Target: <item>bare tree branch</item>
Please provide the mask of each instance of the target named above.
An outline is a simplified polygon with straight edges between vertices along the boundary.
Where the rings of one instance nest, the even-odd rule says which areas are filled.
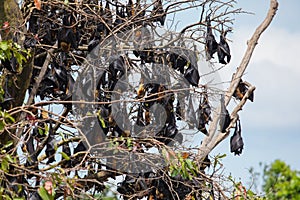
[[[247,43],[248,46],[243,58],[235,74],[234,75],[230,85],[226,93],[225,100],[225,105],[228,105],[231,99],[233,94],[237,87],[246,69],[247,68],[253,52],[261,35],[268,27],[272,21],[275,15],[278,8],[278,4],[277,0],[271,0],[269,10],[266,17],[262,23],[258,26],[251,38]],[[220,137],[221,141],[227,137],[219,136],[219,132],[216,133],[220,116],[220,106],[216,112],[210,125],[209,132],[209,136],[204,139],[199,149],[198,153],[198,157],[201,161],[205,156],[209,154],[216,145],[216,144],[220,142]],[[252,88],[253,90],[256,88]],[[215,137],[216,135],[217,133],[217,137]]]

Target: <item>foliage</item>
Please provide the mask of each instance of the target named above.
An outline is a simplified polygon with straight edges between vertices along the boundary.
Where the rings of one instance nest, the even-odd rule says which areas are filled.
[[[22,68],[21,69],[22,64],[26,62],[26,57],[29,56],[29,51],[25,49],[21,49],[23,48],[18,44],[17,43],[12,41],[13,40],[2,40],[4,41],[0,41],[0,60],[2,60],[2,62],[6,60],[11,60],[9,59],[15,58],[17,63],[19,67],[15,70],[18,72],[21,72]]]
[[[268,166],[265,166],[264,172],[263,176],[264,180],[263,188],[266,194],[266,198],[269,199],[280,200],[278,199],[285,200],[291,199],[295,200],[300,198],[300,172],[296,170],[292,170],[286,163],[280,160],[276,160]]]

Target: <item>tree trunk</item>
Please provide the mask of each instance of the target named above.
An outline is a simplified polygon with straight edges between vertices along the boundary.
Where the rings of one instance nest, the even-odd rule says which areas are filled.
[[[22,26],[24,25],[23,20],[22,14],[17,3],[13,0],[0,0],[0,11],[1,27],[4,22],[8,21],[10,28],[8,35],[2,35],[2,40],[11,40],[13,39],[17,41],[19,45],[23,46],[22,32],[26,29]],[[8,92],[14,100],[13,99],[12,108],[17,107],[22,105],[24,101],[25,95],[30,83],[33,67],[33,57],[28,58],[27,62],[22,65],[22,71],[17,74],[6,74],[6,77],[3,77],[4,80],[7,79],[8,81],[7,88]],[[5,144],[12,139],[8,132],[4,131],[0,136],[0,144]],[[20,115],[17,115],[12,117],[16,118],[14,119],[17,121]],[[7,81],[3,81],[3,84],[6,84]],[[1,86],[5,89],[4,85]]]

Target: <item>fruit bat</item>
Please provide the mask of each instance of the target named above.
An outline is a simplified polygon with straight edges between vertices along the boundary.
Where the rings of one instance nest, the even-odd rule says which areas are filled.
[[[197,122],[194,108],[192,100],[192,98],[190,95],[189,100],[186,114],[186,118],[188,121],[190,130],[191,129],[193,129],[195,124],[198,124],[195,122]]]
[[[136,12],[140,12],[138,16],[139,17],[144,17],[146,13],[145,9],[142,8],[140,2],[140,0],[137,0],[136,5]]]
[[[55,161],[55,155],[56,149],[55,151],[56,142],[51,122],[50,121],[50,125],[47,141],[46,148],[45,152],[48,159],[49,160],[45,163],[47,164],[51,163]]]
[[[123,57],[121,56],[112,56],[110,60],[108,77],[109,83],[109,90],[113,90],[118,80],[122,77],[125,72],[125,62]]]
[[[163,128],[163,130],[162,130],[156,134],[155,138],[159,141],[162,142],[167,145],[168,144],[173,141],[173,140],[178,133],[178,128],[177,130],[176,124],[173,124],[169,123],[168,125]]]
[[[142,105],[139,105],[137,116],[137,119],[136,124],[139,126],[145,126],[145,121],[143,115],[144,112],[143,109]]]
[[[104,15],[103,17],[107,25],[110,27],[114,24],[112,24],[113,21],[112,16],[113,18],[112,13],[110,9],[109,3],[111,2],[107,1],[106,0],[106,5],[104,11]]]
[[[145,93],[145,91],[144,84],[141,82],[137,91],[137,97],[140,98],[144,97]]]
[[[235,130],[233,135],[230,139],[230,148],[232,153],[234,153],[234,155],[240,155],[242,152],[244,145],[243,140],[241,136],[241,125],[240,120],[237,120]]]
[[[205,48],[207,56],[207,59],[210,60],[212,58],[214,58],[213,55],[216,51],[217,52],[218,47],[218,43],[217,43],[213,34],[212,31],[210,20],[210,16],[208,16],[206,17],[207,27],[207,31],[206,35]]]
[[[153,20],[153,22],[160,22],[160,23],[163,27],[165,22],[166,16],[166,14],[163,8],[162,1],[160,0],[156,0],[155,5],[154,3],[153,9],[151,13],[151,17]]]
[[[71,48],[76,49],[78,45],[77,43],[76,36],[74,33],[73,29],[68,27],[72,26],[75,21],[74,17],[69,14],[66,14],[63,18],[63,27],[59,29],[58,34],[57,32],[58,44],[58,48],[65,52],[71,51],[70,50]]]
[[[123,5],[120,9],[118,5],[117,4],[116,9],[116,18],[114,22],[114,26],[116,27],[116,26],[120,25],[125,22],[125,18],[124,7]]]
[[[228,111],[225,105],[224,95],[221,95],[221,109],[219,125],[220,125],[221,132],[224,133],[226,132],[226,130],[230,124],[231,123],[231,119]]]
[[[211,119],[211,108],[209,104],[208,99],[207,93],[205,93],[203,98],[201,102],[200,100],[198,112],[198,130],[205,134],[206,135],[208,135],[208,132],[205,126]]]
[[[209,169],[211,162],[211,161],[208,156],[209,155],[207,155],[202,162],[200,166],[200,171],[202,172],[208,167]]]
[[[25,164],[25,167],[30,168],[30,170],[38,170],[38,166],[37,161],[38,161],[37,156],[37,152],[35,151],[34,144],[34,139],[32,134],[29,134],[27,138],[25,139],[26,143],[26,145],[24,147],[28,153],[29,157],[27,160]],[[30,178],[34,175],[29,175],[28,178]]]
[[[155,61],[155,53],[153,49],[147,48],[142,49],[144,50],[138,51],[134,50],[133,53],[136,57],[140,57],[143,64],[144,63],[154,63]]]
[[[3,110],[10,110],[12,108],[13,104],[14,98],[13,99],[8,91],[8,78],[6,78],[6,80],[4,88],[4,95],[2,100],[4,101],[0,102],[0,108]]]
[[[225,36],[226,38],[227,31],[226,31],[220,35],[220,40],[217,50],[218,57],[219,61],[221,64],[225,64],[229,63],[231,58],[229,45],[228,44],[226,41]],[[225,62],[225,57],[227,58]]]
[[[126,4],[126,9],[127,17],[129,18],[133,16],[134,14],[134,6],[132,0],[129,0],[127,6]]]
[[[233,96],[239,100],[243,100],[242,99],[248,90],[248,84],[246,84],[246,83],[241,80],[243,79],[241,79],[233,95]],[[253,91],[249,96],[248,98],[252,103],[254,99],[254,94]]]
[[[58,48],[65,52],[69,52],[71,48],[76,49],[77,47],[77,43],[76,38],[72,30],[73,29],[62,27],[58,32],[58,37],[57,35],[58,41]]]
[[[74,151],[73,155],[75,155],[77,153],[82,152],[86,152],[87,150],[87,149],[83,141],[80,141],[76,147],[75,149],[74,147]],[[77,155],[79,156],[74,157],[71,162],[72,166],[73,167],[74,167],[80,163],[83,157],[82,155]]]
[[[62,147],[62,152],[64,153],[69,157],[71,157],[71,151],[68,143],[64,143]],[[63,166],[65,168],[70,168],[72,165],[71,160],[65,160]]]
[[[39,22],[39,14],[37,10],[35,8],[32,12],[32,14],[30,16],[28,23],[29,24],[28,28],[29,32],[33,34],[37,34],[40,27],[39,28],[40,23]]]
[[[196,86],[197,88],[200,78],[199,73],[197,69],[192,65],[190,65],[186,70],[184,75],[185,79],[193,86]]]
[[[35,48],[33,47],[35,47],[37,42],[36,38],[28,36],[26,36],[24,40],[24,43],[23,44],[25,49]]]
[[[13,73],[17,73],[18,71],[19,65],[15,56],[14,57],[14,52],[10,51],[11,55],[10,59],[6,58],[6,59],[1,61],[0,65],[0,69],[1,71],[2,67],[6,68],[8,70]]]
[[[184,68],[188,63],[188,61],[183,57],[175,53],[170,53],[168,54],[167,55],[167,60],[174,70],[175,69],[176,69],[180,71],[182,75],[184,72]]]

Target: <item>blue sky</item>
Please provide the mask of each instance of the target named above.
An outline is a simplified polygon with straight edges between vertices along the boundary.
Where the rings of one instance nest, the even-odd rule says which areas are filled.
[[[300,150],[300,97],[297,86],[300,84],[300,65],[297,61],[300,41],[300,28],[299,24],[300,14],[298,10],[300,7],[300,1],[296,0],[279,0],[279,9],[275,18],[271,25],[263,34],[259,41],[245,75],[243,79],[246,80],[256,86],[255,97],[254,103],[249,102],[240,113],[242,124],[245,147],[242,156],[234,156],[229,153],[229,137],[214,150],[212,155],[221,152],[227,153],[227,157],[223,161],[227,173],[231,172],[233,176],[245,182],[249,181],[249,176],[248,169],[253,166],[259,171],[259,163],[268,164],[277,159],[281,159],[291,166],[292,169],[300,170],[300,161],[298,153]],[[266,15],[269,4],[269,0],[238,0],[238,7],[242,7],[245,10],[255,13],[255,15],[237,15],[236,19],[234,31],[229,37],[233,40],[232,47],[232,61],[227,68],[234,70],[238,65],[246,48],[246,42]]]

